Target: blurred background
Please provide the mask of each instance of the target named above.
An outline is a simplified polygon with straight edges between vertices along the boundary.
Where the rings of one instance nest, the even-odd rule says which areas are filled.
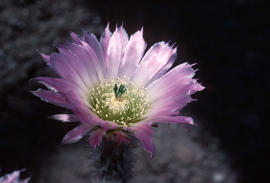
[[[194,68],[198,69],[196,77],[207,89],[193,96],[197,101],[189,104],[181,113],[193,117],[196,124],[188,130],[180,125],[161,125],[156,129],[155,142],[158,154],[152,159],[138,146],[137,159],[132,182],[159,183],[242,183],[269,182],[269,143],[267,139],[268,112],[267,107],[269,100],[269,71],[270,53],[267,46],[270,40],[270,26],[269,22],[270,2],[266,0],[226,0],[152,1],[120,1],[100,0],[96,1],[86,0],[0,0],[0,166],[1,170],[0,175],[19,169],[27,168],[22,177],[31,176],[33,183],[54,183],[97,182],[91,167],[91,149],[87,144],[87,138],[73,145],[61,145],[61,140],[65,133],[74,126],[47,119],[49,115],[65,112],[65,110],[43,102],[30,94],[29,90],[37,89],[39,85],[34,82],[28,82],[32,78],[38,76],[55,76],[54,72],[46,66],[38,52],[49,53],[56,50],[54,46],[68,39],[71,31],[82,35],[82,30],[86,30],[100,36],[109,21],[112,32],[116,25],[123,24],[129,34],[133,34],[137,30],[144,26],[144,37],[149,47],[156,42],[164,40],[176,44],[178,48],[178,56],[176,64],[184,62],[197,63]]]

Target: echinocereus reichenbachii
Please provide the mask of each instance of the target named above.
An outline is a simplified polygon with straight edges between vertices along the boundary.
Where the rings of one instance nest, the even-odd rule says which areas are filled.
[[[59,114],[51,116],[55,119],[65,122],[80,122],[80,125],[67,133],[63,139],[63,143],[70,143],[78,141],[90,131],[91,132],[89,141],[94,148],[100,143],[104,135],[111,135],[119,143],[129,141],[129,133],[133,133],[142,143],[144,149],[153,155],[155,151],[151,138],[153,132],[151,128],[152,124],[156,122],[165,123],[180,123],[193,124],[192,118],[184,116],[179,116],[179,111],[189,102],[193,100],[190,95],[196,92],[205,89],[193,77],[195,72],[188,63],[182,63],[169,71],[176,58],[176,48],[171,47],[168,43],[162,42],[156,43],[144,54],[146,48],[146,44],[143,38],[143,30],[139,30],[129,38],[128,35],[123,27],[118,27],[112,34],[107,26],[99,41],[93,34],[84,33],[82,38],[71,32],[72,41],[64,44],[58,47],[58,53],[53,53],[49,55],[41,54],[47,64],[56,71],[60,78],[39,77],[35,78],[47,87],[50,90],[40,89],[33,91],[33,94],[50,103],[69,109],[73,114]]]

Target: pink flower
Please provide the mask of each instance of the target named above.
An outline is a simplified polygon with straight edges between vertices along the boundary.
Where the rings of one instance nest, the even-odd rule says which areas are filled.
[[[168,43],[162,42],[156,43],[144,54],[146,47],[146,43],[143,38],[143,30],[141,29],[129,37],[125,30],[122,26],[117,28],[112,34],[107,26],[99,42],[93,34],[84,33],[82,38],[71,32],[72,41],[58,47],[59,53],[53,53],[49,55],[41,54],[47,64],[56,71],[61,78],[38,77],[34,78],[46,86],[49,90],[40,89],[32,93],[45,101],[68,109],[74,113],[70,114],[59,114],[52,116],[55,119],[64,122],[72,122],[79,121],[80,125],[67,133],[63,139],[63,143],[72,143],[77,141],[87,134],[91,129],[90,142],[93,148],[100,144],[102,138],[105,134],[114,138],[120,143],[129,141],[127,134],[132,133],[141,141],[144,149],[153,155],[155,151],[151,138],[153,134],[151,126],[154,122],[169,123],[182,123],[193,124],[192,118],[178,115],[179,112],[185,105],[194,100],[189,96],[196,92],[204,89],[193,77],[196,73],[188,63],[184,63],[174,68],[169,71],[176,58],[176,48],[171,47]]]
[[[19,180],[20,172],[22,171],[18,170],[16,171],[15,171],[2,177],[0,177],[0,183],[29,183],[27,182],[31,179],[29,178],[23,180]]]

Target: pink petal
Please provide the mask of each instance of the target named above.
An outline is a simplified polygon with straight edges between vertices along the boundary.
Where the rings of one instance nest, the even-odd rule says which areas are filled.
[[[92,128],[89,126],[81,125],[77,127],[68,132],[64,137],[62,141],[62,143],[66,144],[67,143],[72,143],[76,142],[81,139],[81,138],[87,134],[87,132]]]
[[[94,51],[99,59],[101,65],[102,64],[104,67],[104,72],[106,68],[105,66],[106,64],[104,55],[105,51],[104,53],[102,46],[97,39],[95,35],[91,33],[92,34],[90,34],[86,32],[84,32],[83,38],[84,42],[86,42]]]
[[[90,139],[90,143],[94,149],[95,147],[96,149],[96,145],[97,146],[101,143],[103,135],[104,135],[104,133],[103,129],[98,129],[96,130],[91,133]]]
[[[59,78],[40,77],[37,77],[33,79],[36,80],[40,82],[40,83],[44,85],[49,89],[56,92],[74,91],[78,90],[79,86],[73,83],[63,79]]]
[[[72,114],[58,114],[50,116],[50,118],[64,122],[78,122],[78,120],[76,116]]]
[[[3,177],[0,177],[0,179],[1,183],[17,183],[20,175],[20,171],[16,170],[18,171],[11,172],[13,173],[8,174]]]
[[[179,95],[175,97],[168,97],[167,100],[163,99],[158,100],[151,104],[151,108],[147,114],[145,115],[148,117],[160,115],[178,115],[180,110],[188,103],[195,100],[188,95]]]
[[[124,142],[127,143],[131,142],[130,141],[128,137],[124,134],[121,132],[116,132],[116,139],[117,145],[119,145]]]
[[[69,106],[63,106],[72,110],[76,116],[77,120],[80,121],[86,125],[99,125],[103,126],[107,125],[107,123],[94,114],[89,108],[89,103],[88,105],[87,99],[82,96],[79,95],[80,91],[76,89],[75,85],[65,80],[61,79],[54,78],[38,77],[39,78],[35,78],[35,79],[40,81],[47,86],[52,89],[60,92],[62,93],[56,93],[62,96],[64,96],[64,100],[65,98],[69,104]],[[51,91],[45,90],[46,91],[50,92]],[[53,92],[51,93],[55,93],[57,92]]]
[[[38,77],[39,78],[34,78],[46,84],[46,86],[62,93],[62,91],[64,95],[68,100],[71,105],[70,109],[73,111],[76,116],[77,119],[83,123],[87,125],[100,125],[104,126],[108,123],[102,120],[89,109],[89,105],[87,101],[87,99],[82,96],[78,95],[80,93],[72,83],[66,81],[66,80],[54,78]]]
[[[62,64],[68,64],[71,68],[77,75],[84,84],[86,87],[90,86],[94,83],[99,79],[99,75],[98,74],[103,71],[100,71],[100,64],[98,59],[99,59],[94,51],[87,43],[81,41],[81,45],[74,44],[68,43],[66,44],[66,48],[59,48],[59,51],[65,60]],[[87,49],[86,48],[85,50],[86,46],[88,46]]]
[[[30,180],[30,178],[26,178],[26,179],[20,181],[17,183],[28,183]]]
[[[141,59],[146,48],[146,43],[143,38],[143,29],[139,30],[141,31],[137,31],[134,35],[131,35],[130,39],[127,44],[121,65],[120,67],[119,74],[120,77],[123,76],[131,77],[134,73]]]
[[[79,44],[81,44],[81,40],[78,35],[73,32],[70,33],[72,34],[70,34],[74,43]]]
[[[155,147],[152,141],[151,137],[153,134],[153,132],[151,128],[151,123],[147,124],[147,123],[143,124],[134,125],[131,129],[134,133],[137,139],[138,138],[140,140],[145,150],[150,153],[150,154],[152,158],[155,154]]]
[[[104,53],[107,53],[107,51],[109,43],[111,37],[111,33],[109,29],[109,23],[108,23],[104,32],[102,35],[100,40],[103,50]]]
[[[69,101],[71,100],[74,102],[71,102],[72,105],[78,103],[82,103],[86,105],[88,105],[86,93],[77,85],[73,83],[63,79],[57,78],[39,77],[35,78],[33,78],[43,84],[49,89],[55,92],[59,92],[63,94]]]
[[[105,121],[101,119],[88,108],[90,107],[82,103],[80,103],[75,100],[72,99],[75,97],[71,97],[70,100],[74,107],[73,106],[72,110],[76,116],[79,120],[81,122],[85,124],[85,125],[89,125],[93,127],[94,126],[100,126],[104,129],[108,129],[112,128],[117,127],[116,123],[108,121]]]
[[[184,63],[176,67],[170,71],[148,86],[147,89],[151,102],[151,106],[150,111],[145,115],[149,117],[152,116],[165,114],[170,115],[179,110],[183,107],[189,102],[194,100],[189,96],[197,91],[200,91],[204,89],[195,79],[192,79],[195,73],[189,64]]]
[[[74,62],[74,60],[68,59],[70,58],[61,54],[57,54],[53,53],[54,54],[51,54],[50,60],[53,68],[61,77],[75,84],[79,85],[79,87],[86,91],[87,89],[86,84],[88,83],[84,80],[85,78],[88,82],[89,80],[89,78],[82,68],[85,68],[80,62],[77,66]],[[84,76],[82,79],[82,72],[83,72]]]
[[[27,178],[23,180],[18,183],[28,183],[30,180],[30,178]]]
[[[30,179],[31,178],[27,178],[23,180],[19,180],[20,172],[22,171],[18,170],[16,171],[15,171],[2,177],[0,177],[0,182],[3,183],[28,183]]]
[[[126,45],[128,42],[128,36],[123,27],[119,27],[121,28],[116,28],[116,29],[112,35],[109,42],[107,52],[107,67],[108,77],[113,79],[117,78],[118,74],[118,72],[122,58],[123,57]]]
[[[105,60],[103,58],[105,57],[98,57],[97,53],[95,52],[94,48],[90,47],[90,45],[84,42],[82,42],[82,47],[79,51],[78,49],[78,54],[82,56],[80,57],[84,56],[84,58],[90,62],[91,62],[91,65],[92,69],[88,71],[95,73],[95,75],[91,76],[93,77],[95,76],[96,79],[92,81],[96,81],[99,80],[99,81],[103,79],[105,74],[106,66]],[[99,53],[102,54],[103,56],[103,53]],[[90,73],[92,74],[94,73]]]
[[[185,79],[182,83],[180,82],[174,86],[170,87],[168,83],[167,89],[167,93],[163,93],[165,94],[163,95],[152,94],[151,97],[152,98],[151,107],[146,116],[150,117],[151,116],[159,115],[163,113],[167,113],[167,115],[171,115],[170,114],[180,110],[188,103],[194,100],[195,99],[192,99],[190,95],[190,91],[194,83],[194,80],[189,79],[188,82]],[[162,92],[161,89],[158,91],[155,92],[157,93]],[[160,96],[158,97],[156,99],[156,96]]]
[[[168,86],[171,87],[175,86],[178,87],[178,86],[182,87],[183,84],[179,85],[179,82],[188,81],[187,83],[190,81],[186,79],[193,79],[191,78],[195,75],[195,71],[192,69],[192,65],[186,64],[188,63],[184,63],[177,66],[164,75],[159,78],[159,79],[152,83],[147,87],[149,92],[151,92],[151,94],[155,94],[155,97],[158,98],[162,95],[165,95],[168,90]]]
[[[154,118],[151,120],[155,120],[155,122],[168,123],[177,123],[188,124],[193,125],[193,119],[191,117],[183,116],[158,116]]]
[[[175,59],[176,55],[176,49],[169,47],[169,45],[163,42],[159,42],[161,43],[157,43],[150,48],[145,55],[139,65],[134,75],[133,80],[134,82],[140,86],[145,86],[149,84],[151,82],[158,78],[168,70],[172,65]]]
[[[53,103],[52,104],[67,108],[71,108],[71,106],[69,102],[65,97],[63,94],[47,90],[41,89],[39,89],[35,91],[31,91],[34,95],[38,97],[42,100],[49,103]]]
[[[43,59],[46,63],[46,64],[50,66],[51,65],[50,60],[50,56],[42,53],[40,53],[43,58]]]

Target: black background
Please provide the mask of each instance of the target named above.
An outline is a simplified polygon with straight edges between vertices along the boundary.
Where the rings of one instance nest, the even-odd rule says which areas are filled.
[[[0,22],[0,60],[1,64],[0,117],[0,166],[5,168],[2,173],[25,167],[31,170],[35,169],[48,152],[52,151],[68,129],[59,123],[48,123],[47,116],[61,109],[39,101],[28,92],[35,84],[29,83],[29,78],[47,73],[53,74],[46,69],[35,49],[48,52],[53,51],[52,42],[66,39],[70,31],[81,33],[81,28],[89,28],[91,23],[93,33],[99,34],[101,29],[94,20],[87,20],[90,15],[74,11],[77,7],[84,6],[98,14],[103,28],[109,21],[112,29],[116,25],[123,24],[130,34],[144,26],[144,36],[149,46],[158,41],[162,40],[175,42],[178,47],[178,55],[177,64],[184,61],[197,64],[194,68],[200,68],[196,76],[207,89],[194,96],[199,100],[188,109],[200,121],[200,125],[220,140],[224,151],[229,155],[237,172],[239,182],[268,182],[269,159],[267,135],[269,91],[269,69],[270,55],[269,51],[270,31],[269,15],[270,11],[270,1],[232,0],[219,1],[215,0],[163,1],[108,1],[104,0],[94,1],[81,0],[75,3],[71,8],[52,6],[56,1],[37,1],[31,0],[1,1],[0,6],[1,17]],[[57,22],[49,21],[63,16],[71,16],[70,23],[62,24],[70,26],[60,27],[61,21]],[[22,8],[29,12],[27,16],[23,16]],[[76,16],[82,16],[81,21],[76,23]],[[49,22],[49,26],[41,22]],[[56,133],[51,133],[52,127]],[[22,39],[25,35],[28,39]]]

